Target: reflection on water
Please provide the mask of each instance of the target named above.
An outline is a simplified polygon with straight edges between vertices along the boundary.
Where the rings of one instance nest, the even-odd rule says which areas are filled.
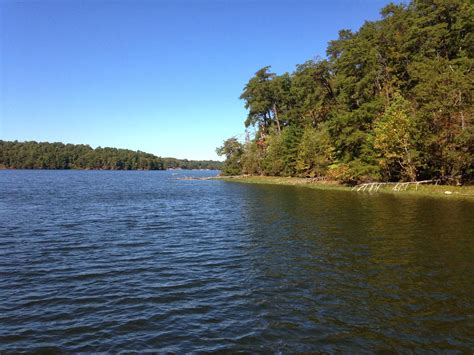
[[[260,194],[259,203],[246,208],[246,216],[257,229],[253,231],[259,256],[254,262],[254,268],[259,271],[259,285],[267,280],[272,286],[269,303],[273,305],[269,316],[276,326],[283,324],[282,336],[290,327],[311,346],[302,346],[302,350],[320,349],[319,344],[325,350],[352,349],[358,345],[365,349],[444,349],[448,348],[469,349],[472,345],[472,328],[468,325],[473,304],[473,235],[472,204],[460,201],[444,201],[425,198],[398,197],[389,195],[371,196],[330,191],[317,191],[301,188],[266,186],[247,187],[249,194]],[[267,292],[270,285],[262,289]]]
[[[121,350],[202,351],[289,351],[458,350],[469,352],[473,349],[474,255],[472,238],[474,234],[473,203],[468,201],[448,201],[429,198],[385,195],[367,195],[337,191],[319,191],[297,187],[246,185],[216,181],[177,180],[168,172],[1,171],[0,181],[0,350],[117,351]],[[178,176],[210,173],[181,171]]]

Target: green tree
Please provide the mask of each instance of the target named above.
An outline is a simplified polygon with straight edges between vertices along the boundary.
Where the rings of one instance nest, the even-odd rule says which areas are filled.
[[[241,157],[242,159],[243,149],[242,144],[234,137],[232,137],[223,142],[222,146],[216,149],[216,153],[220,156],[225,156],[226,160],[223,166],[221,171],[223,175],[237,175],[241,174],[242,170]]]
[[[472,126],[474,81],[473,71],[474,63],[474,4],[469,0],[415,0],[407,4],[389,4],[381,10],[380,21],[367,21],[358,31],[342,30],[336,40],[328,42],[327,59],[309,61],[297,66],[293,73],[280,75],[270,72],[270,67],[263,67],[249,80],[241,96],[248,111],[245,127],[254,126],[257,134],[243,148],[242,167],[246,173],[257,174],[319,176],[326,174],[331,178],[350,183],[379,180],[413,180],[417,178],[440,178],[449,183],[468,183],[474,181],[474,130]]]
[[[327,129],[323,126],[317,129],[310,126],[308,126],[304,131],[301,141],[298,147],[296,166],[296,169],[299,175],[306,177],[321,177],[327,175],[328,166],[333,163],[334,155],[334,149],[331,143],[331,138]]]
[[[416,144],[417,130],[411,113],[409,102],[403,98],[400,94],[396,93],[391,104],[380,118],[376,120],[374,131],[375,135],[374,140],[374,146],[379,154],[379,163],[390,178],[393,174],[392,168],[394,164],[399,166],[401,170],[400,174],[402,178],[411,181],[416,181],[417,175],[417,157]]]
[[[250,141],[246,142],[243,148],[243,152],[241,160],[242,166],[242,173],[250,175],[259,175],[263,174],[262,162],[264,155],[264,150],[258,144],[255,140]]]
[[[245,122],[245,127],[253,126],[257,126],[262,137],[267,134],[271,126],[276,127],[277,133],[280,134],[285,119],[284,114],[289,109],[289,105],[291,85],[291,79],[289,75],[276,76],[275,73],[270,72],[270,65],[257,71],[254,77],[250,79],[239,99],[245,100],[245,106],[249,111],[248,116]]]

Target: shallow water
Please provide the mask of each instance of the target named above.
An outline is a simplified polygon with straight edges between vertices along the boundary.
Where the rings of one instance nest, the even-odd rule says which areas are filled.
[[[472,352],[474,345],[474,203],[421,197],[359,194],[354,192],[313,190],[300,187],[253,185],[207,180],[176,180],[180,176],[209,175],[217,172],[163,171],[0,171],[0,351],[172,351],[324,351],[427,350]]]

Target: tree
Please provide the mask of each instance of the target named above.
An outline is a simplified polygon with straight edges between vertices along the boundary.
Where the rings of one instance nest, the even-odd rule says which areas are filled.
[[[174,167],[184,166],[189,169],[202,168],[218,169],[222,166],[222,162],[210,161],[193,161],[181,160],[170,158],[163,159],[152,154],[124,149],[108,148],[103,148],[99,147],[94,149],[87,145],[79,145],[58,143],[36,142],[0,141],[0,167],[4,168],[25,169],[93,169],[120,170],[133,170],[137,169],[148,170],[161,170],[170,167],[170,159],[175,163]]]
[[[402,178],[411,181],[416,181],[417,175],[417,155],[415,143],[416,141],[416,128],[413,118],[410,114],[410,104],[400,94],[396,93],[391,104],[380,118],[375,122],[374,133],[375,133],[374,144],[375,149],[379,152],[379,163],[391,178],[393,174],[392,168],[394,164],[398,165],[401,169],[400,174]]]
[[[333,88],[334,85],[329,62],[324,60],[318,61],[311,60],[297,66],[292,78],[291,92],[294,102],[290,114],[294,123],[303,127],[309,125],[315,127],[320,123],[329,119],[329,115],[335,103],[335,96]]]
[[[276,76],[275,73],[270,72],[270,66],[266,66],[256,72],[254,77],[250,79],[239,99],[245,100],[245,106],[249,111],[245,126],[258,126],[260,133],[262,137],[267,134],[270,127],[275,125],[279,135],[282,129],[282,116],[284,111],[288,109],[288,101],[290,97],[291,79],[289,75],[285,74],[281,76]]]
[[[234,136],[224,141],[222,146],[216,149],[216,153],[220,156],[225,156],[226,160],[221,171],[223,175],[237,175],[241,173],[242,169],[241,159],[243,152],[243,148],[241,143]]]
[[[474,4],[469,0],[414,0],[408,4],[389,4],[381,10],[380,21],[366,21],[358,31],[345,30],[339,31],[339,38],[329,42],[326,59],[311,60],[297,66],[294,72],[280,75],[270,72],[270,66],[262,68],[249,80],[241,96],[249,112],[244,126],[256,127],[256,136],[243,147],[242,167],[246,173],[258,174],[320,176],[326,174],[331,178],[350,183],[380,180],[407,180],[439,178],[450,183],[468,183],[474,181],[474,129],[472,125],[474,82],[474,21]]]
[[[243,146],[243,152],[241,160],[242,167],[242,171],[244,174],[255,175],[261,175],[264,171],[262,167],[262,162],[264,155],[264,151],[258,144],[255,140],[249,141]]]
[[[298,147],[296,166],[296,169],[299,175],[306,177],[321,177],[326,175],[329,165],[333,163],[334,155],[334,149],[331,143],[331,138],[328,131],[325,127],[318,127],[318,129],[308,126],[304,131],[301,141]]]

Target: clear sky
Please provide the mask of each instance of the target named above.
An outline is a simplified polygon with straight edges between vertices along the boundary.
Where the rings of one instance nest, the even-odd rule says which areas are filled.
[[[238,98],[246,82],[260,68],[269,64],[276,73],[294,70],[295,65],[318,56],[324,57],[328,40],[337,38],[338,30],[345,28],[358,29],[365,20],[377,20],[382,7],[390,1],[383,0],[170,0],[128,0],[118,1],[82,0],[28,1],[0,0],[0,140],[17,140],[58,141],[141,150],[163,156],[194,159],[216,159],[215,149],[226,138],[243,133],[246,114],[243,103]]]

